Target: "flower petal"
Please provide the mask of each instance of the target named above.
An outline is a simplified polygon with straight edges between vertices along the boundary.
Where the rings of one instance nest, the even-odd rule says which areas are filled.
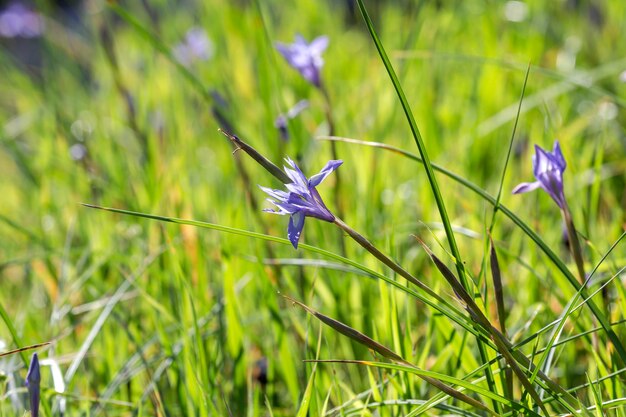
[[[555,162],[561,172],[562,173],[566,168],[566,162],[562,153],[558,140],[556,140],[554,144],[553,150],[553,154]]]
[[[26,385],[28,388],[31,409],[30,410],[33,417],[39,417],[40,391],[40,384],[41,378],[39,362],[37,353],[34,353],[29,367],[28,373],[26,377]]]
[[[300,240],[301,233],[303,229],[305,220],[305,215],[301,212],[297,212],[292,214],[289,221],[288,230],[288,238],[291,242],[294,248],[297,249],[299,238]]]
[[[293,169],[287,168],[285,165],[284,170],[288,177],[296,184],[304,186],[307,186],[308,182],[306,177],[297,165],[291,158],[287,157],[284,161]]]
[[[281,190],[272,189],[265,187],[259,185],[259,188],[266,193],[272,197],[278,200],[282,200],[286,201],[289,197],[289,193]]]
[[[517,194],[529,192],[534,190],[540,187],[541,185],[539,181],[535,181],[537,182],[527,183],[522,183],[516,186],[512,191],[513,194]]]
[[[323,35],[316,38],[309,44],[309,49],[311,54],[314,55],[321,55],[327,48],[329,43],[329,39],[328,36]]]
[[[278,42],[275,42],[275,47],[282,56],[290,63],[290,59],[293,54],[292,49],[289,45]]]
[[[535,145],[535,154],[533,157],[533,173],[536,178],[541,174],[549,170],[552,165],[552,159],[549,154],[549,153],[537,145]]]
[[[344,162],[341,160],[330,160],[322,170],[317,174],[311,177],[308,182],[309,187],[314,187],[318,185],[329,175],[340,166]]]

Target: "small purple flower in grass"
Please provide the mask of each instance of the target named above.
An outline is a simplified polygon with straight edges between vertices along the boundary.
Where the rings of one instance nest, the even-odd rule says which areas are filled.
[[[566,168],[566,163],[564,158],[558,141],[555,140],[553,152],[548,152],[535,144],[535,154],[532,159],[533,165],[533,173],[537,181],[530,183],[521,183],[512,190],[513,194],[525,193],[536,189],[540,187],[548,193],[561,209],[565,209],[566,203],[563,188],[563,173]]]
[[[290,167],[284,167],[285,172],[292,182],[285,185],[288,191],[276,190],[260,186],[261,189],[273,198],[268,200],[279,208],[277,210],[265,209],[264,211],[281,215],[290,215],[288,230],[288,238],[296,250],[304,225],[305,217],[312,217],[329,222],[334,222],[335,218],[325,205],[315,187],[342,164],[342,160],[330,160],[319,173],[307,179],[293,160],[286,158],[285,160]]]
[[[213,56],[214,50],[213,44],[203,29],[199,27],[193,27],[188,30],[183,41],[178,44],[173,50],[174,55],[182,65],[189,66],[197,61],[207,61]]]
[[[276,48],[293,68],[297,70],[305,79],[317,87],[321,89],[321,82],[320,71],[324,63],[322,54],[328,46],[329,40],[327,36],[321,36],[314,39],[311,43],[307,43],[302,36],[298,34],[293,44],[276,43]]]
[[[30,409],[32,417],[39,417],[40,387],[41,377],[38,356],[35,352],[32,357],[26,379],[26,385],[28,389],[30,400]]]
[[[6,8],[0,12],[0,37],[9,38],[34,38],[43,35],[44,25],[42,17],[36,12],[22,4],[17,2],[11,4]]]

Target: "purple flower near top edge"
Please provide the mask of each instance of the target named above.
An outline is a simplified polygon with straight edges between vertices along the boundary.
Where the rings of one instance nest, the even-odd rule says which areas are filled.
[[[324,63],[322,54],[328,46],[329,40],[327,36],[319,36],[309,43],[298,33],[293,44],[284,44],[277,41],[276,48],[293,68],[297,70],[305,79],[317,87],[321,89],[321,81],[320,72]]]
[[[266,193],[273,199],[267,199],[278,208],[277,212],[268,208],[263,211],[281,215],[290,215],[288,230],[288,238],[296,250],[304,225],[305,217],[312,217],[329,222],[333,222],[335,218],[325,205],[315,187],[342,164],[342,160],[330,160],[319,173],[307,179],[294,161],[289,158],[285,158],[286,163],[291,167],[284,167],[284,171],[293,182],[285,185],[288,191],[277,190],[259,186]]]
[[[536,189],[540,187],[548,193],[561,209],[565,209],[566,203],[563,188],[563,173],[566,168],[566,163],[564,158],[558,141],[555,141],[553,151],[549,152],[535,144],[535,154],[532,158],[533,168],[533,173],[537,181],[530,183],[521,183],[512,190],[513,194],[525,193]]]
[[[43,19],[38,13],[20,3],[13,3],[0,12],[0,37],[9,38],[34,38],[42,35],[44,27]]]
[[[41,378],[39,362],[37,353],[34,353],[31,360],[25,383],[28,389],[30,402],[30,409],[32,417],[39,417],[40,390],[40,384]]]

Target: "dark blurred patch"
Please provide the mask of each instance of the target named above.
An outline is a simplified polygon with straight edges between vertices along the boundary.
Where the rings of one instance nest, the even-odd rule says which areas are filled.
[[[565,3],[567,9],[581,15],[585,15],[590,23],[594,26],[599,29],[603,27],[605,23],[605,15],[601,1],[589,0],[567,0]]]
[[[253,379],[260,384],[264,390],[268,382],[268,359],[264,356],[256,360],[252,372]]]

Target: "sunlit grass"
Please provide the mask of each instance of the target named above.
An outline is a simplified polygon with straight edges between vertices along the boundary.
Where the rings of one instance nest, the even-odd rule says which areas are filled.
[[[236,134],[280,167],[284,156],[295,158],[307,175],[315,174],[331,156],[327,126],[324,95],[301,78],[274,49],[274,41],[290,42],[298,32],[308,39],[324,34],[331,38],[322,74],[332,107],[336,136],[381,143],[406,154],[339,140],[342,219],[463,314],[464,308],[412,234],[420,237],[451,270],[455,264],[428,181],[402,109],[357,7],[352,17],[344,2],[205,2],[178,7],[162,1],[115,5],[89,3],[81,27],[74,30],[51,15],[40,45],[44,65],[33,72],[13,57],[8,40],[0,41],[0,304],[7,314],[0,324],[0,352],[44,342],[52,343],[41,350],[44,412],[58,415],[62,397],[69,415],[240,415],[255,416],[332,415],[486,415],[479,409],[443,395],[414,374],[445,375],[446,383],[505,414],[510,406],[541,413],[516,378],[507,375],[489,337],[483,336],[487,357],[481,358],[474,334],[416,299],[407,284],[359,246],[329,223],[308,219],[298,252],[286,241],[287,219],[260,212],[267,206],[257,184],[279,189],[282,185],[217,131],[219,127]],[[506,21],[504,3],[417,4],[366,4],[407,98],[433,164],[446,171],[434,171],[475,299],[492,323],[497,323],[487,232],[494,208],[484,195],[496,196],[501,184],[503,211],[498,212],[492,234],[502,274],[508,338],[538,365],[558,320],[577,293],[561,269],[577,270],[564,242],[561,215],[546,193],[510,195],[515,184],[532,179],[532,144],[550,147],[558,137],[566,159],[565,192],[582,239],[587,273],[592,271],[623,232],[625,213],[624,83],[619,78],[626,65],[622,28],[626,7],[617,1],[595,6],[530,1],[523,21]],[[546,373],[594,414],[624,416],[624,365],[591,311],[583,305],[566,320]],[[624,245],[618,244],[591,278],[589,294],[609,284],[593,298],[621,340],[625,340]],[[28,408],[23,384],[30,352],[0,357],[0,415],[21,415]],[[363,333],[417,368],[383,362],[384,358],[303,312],[282,295]],[[182,69],[170,52],[192,26],[202,26],[213,44],[213,57]],[[291,140],[282,141],[273,121],[302,98],[311,105],[288,124]],[[80,202],[199,223],[181,225],[89,209]],[[507,173],[502,174],[528,64],[530,68]],[[336,210],[331,176],[319,190],[330,210]],[[537,385],[551,416],[566,411]],[[66,391],[56,396],[53,367],[59,365]],[[490,360],[495,386],[487,384],[483,359]],[[368,361],[358,363],[309,363],[312,359]],[[87,152],[82,159],[71,158],[78,145]],[[257,377],[267,361],[267,384]],[[460,385],[467,375],[475,393]]]

